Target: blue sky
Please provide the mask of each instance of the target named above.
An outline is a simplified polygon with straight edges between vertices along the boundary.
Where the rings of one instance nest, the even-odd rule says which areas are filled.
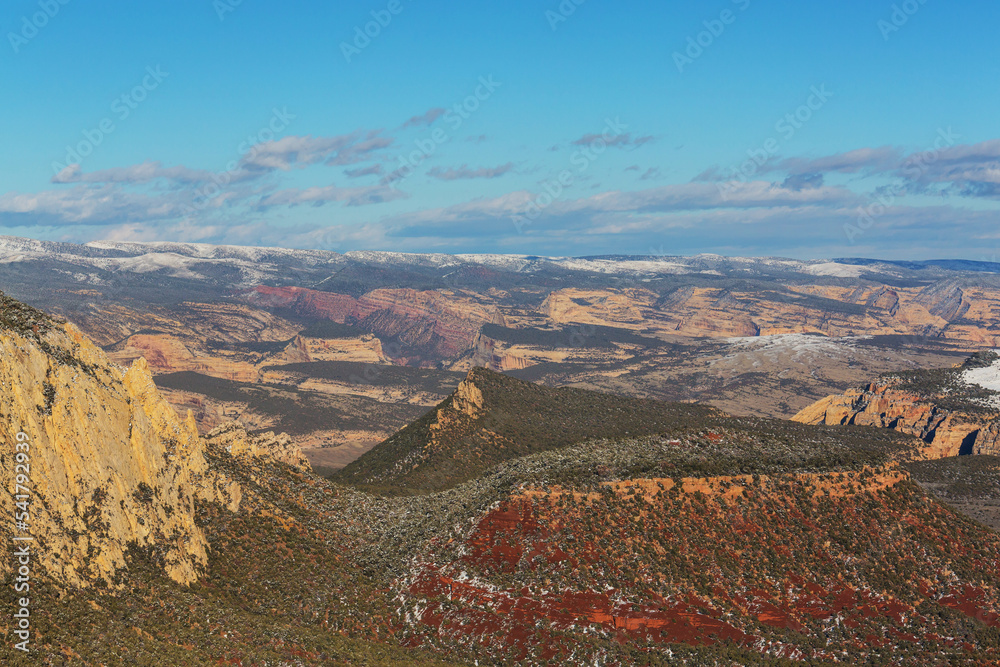
[[[1000,252],[1000,124],[1000,46],[994,35],[1000,9],[994,2],[945,3],[939,0],[766,3],[756,0],[609,3],[601,0],[440,2],[407,0],[353,2],[196,0],[151,1],[11,0],[0,13],[3,150],[0,154],[0,233],[56,240],[173,240],[314,248],[454,252],[504,252],[555,255],[716,253],[811,258],[841,256],[995,259]]]

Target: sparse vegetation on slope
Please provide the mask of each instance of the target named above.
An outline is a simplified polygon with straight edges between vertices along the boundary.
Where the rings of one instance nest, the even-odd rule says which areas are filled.
[[[457,664],[744,665],[767,664],[986,665],[1000,661],[1000,536],[926,496],[899,467],[920,452],[914,440],[892,431],[860,427],[817,427],[757,418],[734,417],[697,405],[641,401],[571,389],[554,390],[476,369],[449,400],[357,469],[367,484],[405,485],[422,493],[400,498],[371,494],[269,459],[234,455],[220,442],[206,442],[198,476],[167,475],[157,488],[139,482],[132,497],[145,509],[174,513],[177,503],[161,507],[165,493],[181,490],[190,500],[210,478],[231,491],[193,502],[191,520],[208,545],[207,563],[195,563],[189,588],[164,577],[182,533],[126,544],[128,569],[86,591],[55,586],[41,569],[33,580],[34,654],[25,659],[5,643],[0,651],[3,664],[207,665],[212,664]],[[970,478],[932,469],[923,477],[965,493],[986,493],[993,468],[985,462]],[[104,516],[99,509],[83,516],[92,538]],[[224,395],[245,396],[245,386],[211,385]],[[132,425],[106,436],[128,443]],[[0,599],[0,615],[11,619],[11,598]],[[142,386],[155,394],[145,374]]]
[[[498,463],[531,454],[558,449],[597,438],[609,440],[656,434],[664,436],[653,443],[672,437],[700,443],[704,448],[682,464],[687,474],[700,475],[766,471],[770,459],[760,453],[762,443],[783,447],[788,458],[781,465],[821,468],[884,461],[890,451],[904,447],[907,438],[869,429],[832,433],[778,420],[733,418],[715,409],[692,404],[639,400],[571,388],[551,389],[482,369],[475,369],[455,394],[420,419],[389,438],[336,475],[335,479],[384,493],[423,492],[446,489],[476,477]],[[619,478],[664,473],[654,453],[651,460],[636,459],[631,470],[618,470]],[[590,463],[564,467],[559,474],[577,484],[595,473]],[[726,438],[729,446],[725,454],[715,450],[713,443]],[[609,471],[615,464],[610,460],[602,463]],[[813,446],[825,439],[829,447]],[[482,402],[469,408],[469,400]],[[591,458],[581,451],[581,461]]]
[[[445,489],[473,478],[500,462],[600,437],[614,438],[656,433],[681,424],[704,419],[716,411],[702,406],[638,400],[570,388],[551,389],[478,368],[472,371],[454,394],[411,425],[406,427],[341,471],[335,479],[397,493],[405,489],[429,491]]]
[[[0,290],[0,329],[9,329],[19,334],[32,338],[37,341],[57,324],[56,320],[43,312],[9,297]]]

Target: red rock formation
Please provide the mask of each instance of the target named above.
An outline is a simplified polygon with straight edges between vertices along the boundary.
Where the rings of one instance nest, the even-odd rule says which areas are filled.
[[[291,308],[306,315],[328,319],[338,323],[353,322],[368,330],[387,336],[399,338],[405,345],[432,349],[435,355],[446,358],[456,356],[470,348],[483,324],[490,323],[504,325],[504,318],[497,307],[463,293],[406,289],[376,289],[356,299],[349,296],[294,287],[273,287],[259,286],[245,296],[246,300],[257,306]]]
[[[258,286],[243,297],[251,304],[263,307],[291,308],[303,314],[320,317],[341,323],[353,312],[357,302],[351,296],[296,287],[278,287]]]
[[[573,663],[579,634],[667,650],[666,644],[701,646],[725,643],[760,652],[770,659],[863,662],[859,652],[888,647],[911,651],[941,638],[936,616],[925,611],[936,604],[996,627],[997,592],[978,584],[977,566],[963,565],[982,556],[982,548],[963,543],[947,510],[924,499],[903,470],[891,467],[813,474],[634,480],[605,484],[601,491],[577,492],[554,488],[526,490],[489,508],[455,548],[442,544],[416,563],[400,589],[410,646],[424,643],[429,636],[475,646],[508,659]],[[922,574],[892,567],[895,559],[908,563],[920,558]],[[878,567],[866,561],[868,552],[879,555]],[[831,640],[831,626],[844,629]]]

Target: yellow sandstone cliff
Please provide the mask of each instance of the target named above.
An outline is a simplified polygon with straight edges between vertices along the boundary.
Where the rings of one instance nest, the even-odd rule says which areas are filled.
[[[125,567],[128,544],[154,548],[163,556],[167,575],[179,583],[192,583],[206,562],[207,540],[195,520],[195,500],[200,498],[238,509],[242,490],[235,483],[209,469],[205,454],[206,442],[199,437],[191,415],[184,422],[156,390],[148,364],[141,357],[126,370],[110,362],[105,354],[71,325],[59,323],[0,295],[0,506],[4,537],[31,536],[35,563],[57,581],[69,586],[87,586],[101,580],[114,586],[115,574]],[[272,434],[253,438],[240,429],[227,431],[228,445],[240,456],[270,456],[306,468],[296,447]],[[29,444],[27,477],[28,519],[21,526],[15,523],[15,474],[15,445],[21,432]],[[0,576],[11,573],[9,559],[0,559]]]

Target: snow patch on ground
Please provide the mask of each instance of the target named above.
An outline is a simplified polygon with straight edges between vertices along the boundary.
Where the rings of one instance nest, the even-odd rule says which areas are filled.
[[[198,275],[190,266],[163,259],[169,255],[207,262],[224,263],[241,271],[241,286],[247,286],[288,274],[289,264],[334,269],[352,260],[366,264],[421,267],[454,270],[464,266],[487,266],[502,270],[529,274],[559,268],[568,271],[583,271],[646,280],[665,275],[702,274],[717,275],[766,273],[775,270],[807,275],[856,278],[873,266],[856,266],[830,260],[800,260],[772,257],[730,257],[714,254],[701,254],[691,257],[667,255],[584,257],[475,253],[453,255],[441,253],[408,253],[377,251],[352,251],[342,254],[330,251],[178,242],[150,242],[94,241],[82,245],[0,236],[0,261],[12,262],[39,259],[55,259],[80,266],[143,272],[161,269],[176,270],[178,277],[194,277]],[[149,257],[132,265],[121,259]]]
[[[84,244],[87,247],[104,250],[111,250],[131,254],[135,256],[151,254],[174,254],[192,258],[211,259],[243,260],[254,262],[272,260],[277,258],[297,260],[307,264],[325,263],[339,256],[335,253],[321,250],[308,250],[268,247],[221,245],[198,243],[158,242],[148,242],[144,243],[132,242],[96,241]]]
[[[417,265],[441,267],[459,266],[463,264],[474,264],[521,272],[528,272],[543,268],[547,265],[554,265],[567,270],[587,271],[608,274],[675,274],[696,273],[695,269],[680,261],[636,259],[587,259],[567,257],[553,257],[522,255],[480,254],[417,254],[377,251],[349,251],[344,256],[362,262],[399,265]]]
[[[1000,359],[988,367],[971,369],[964,372],[962,377],[963,383],[976,385],[994,391],[1000,392]],[[995,351],[1000,352],[1000,350]]]
[[[830,338],[822,335],[798,333],[750,337],[738,337],[722,339],[728,346],[725,355],[710,362],[709,366],[717,369],[736,366],[750,366],[755,368],[765,365],[783,364],[790,369],[793,365],[808,366],[815,363],[817,359],[831,359],[844,360],[854,355],[858,351],[853,343],[868,337],[852,337]]]
[[[827,262],[825,263],[809,265],[804,267],[803,271],[811,275],[822,276],[828,276],[850,278],[858,278],[864,271],[866,267],[842,264],[834,262]]]
[[[962,374],[961,379],[966,385],[977,385],[990,391],[1000,392],[1000,360],[996,360],[991,366],[987,367],[971,369],[966,371]],[[996,409],[1000,409],[1000,394],[987,400],[988,406]],[[1000,353],[1000,350],[993,351]]]
[[[681,263],[665,261],[641,260],[592,260],[564,258],[550,260],[554,264],[569,270],[576,270],[589,271],[607,274],[639,273],[650,274],[667,274],[676,275],[694,273],[694,269]]]
[[[194,279],[204,279],[202,275],[188,268],[189,264],[197,261],[192,258],[172,253],[150,253],[134,257],[106,259],[98,260],[93,263],[136,273],[147,273],[159,271],[165,269],[169,270],[174,277]]]
[[[742,350],[769,351],[795,353],[810,351],[817,352],[825,352],[842,351],[845,347],[852,348],[855,341],[867,339],[871,337],[847,337],[831,338],[822,335],[799,333],[749,337],[738,337],[723,339],[736,350]]]

